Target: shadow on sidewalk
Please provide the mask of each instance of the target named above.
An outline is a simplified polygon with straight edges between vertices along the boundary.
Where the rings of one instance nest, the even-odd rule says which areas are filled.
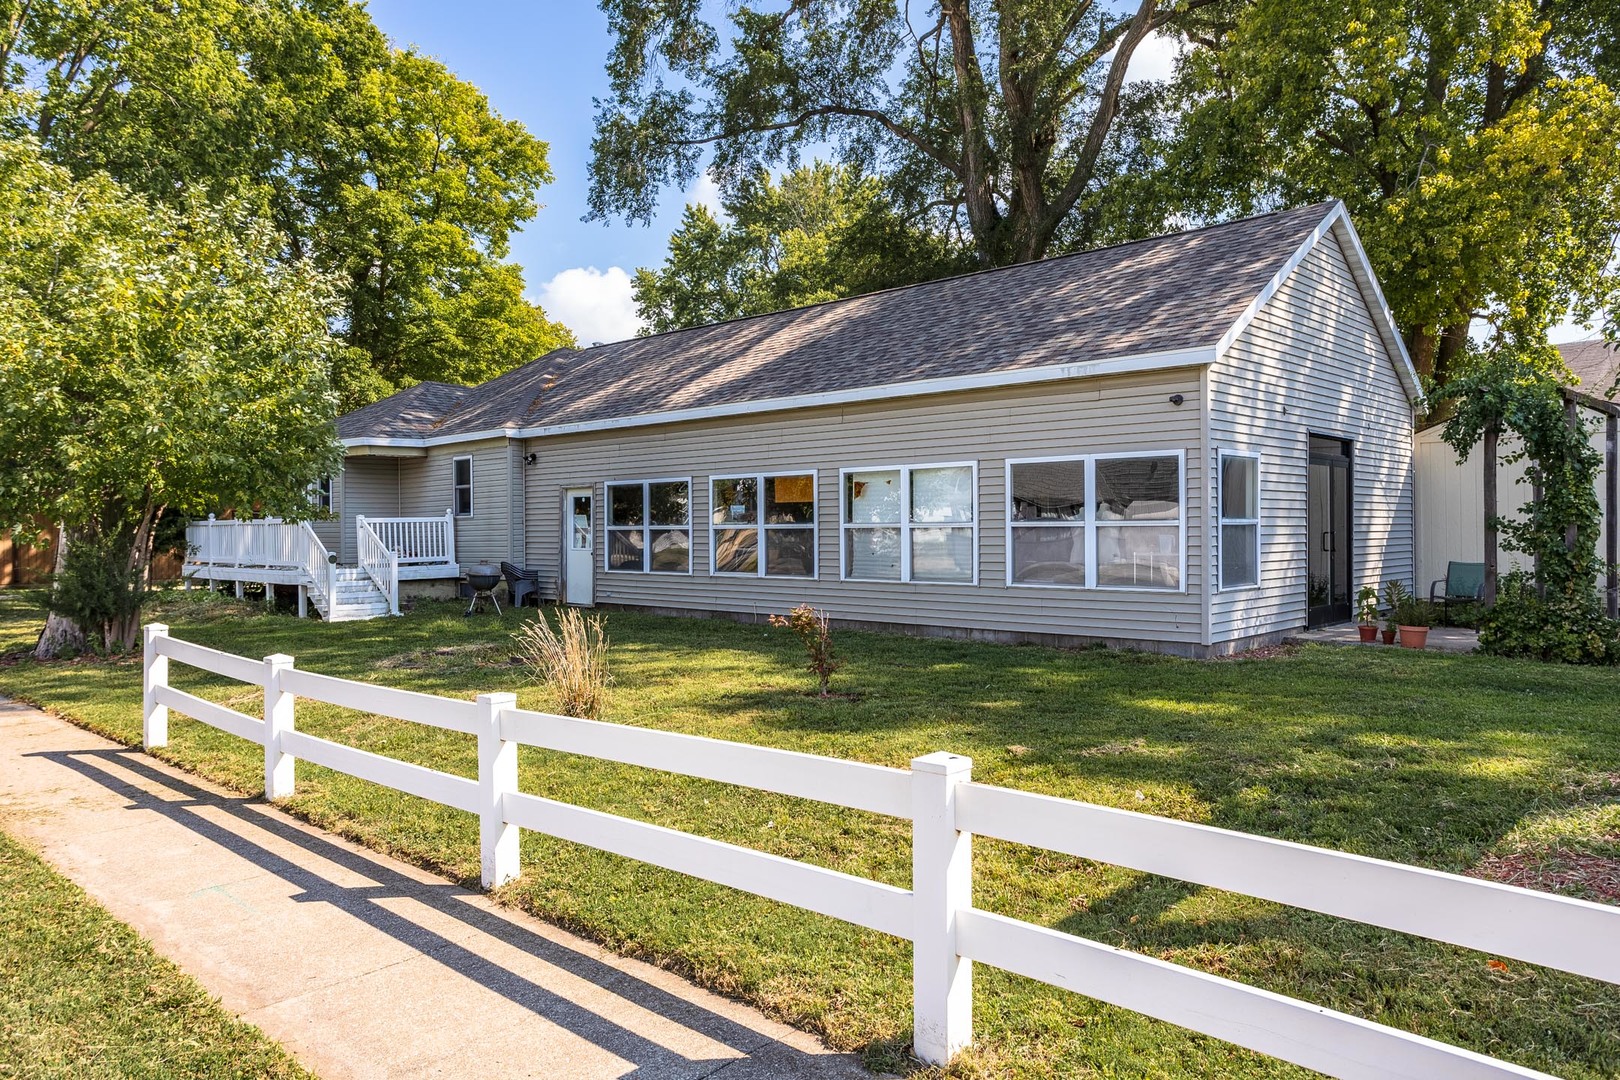
[[[328,904],[636,1067],[624,1077],[649,1080],[653,1077],[720,1077],[724,1080],[866,1075],[846,1057],[808,1054],[572,948],[539,935],[466,902],[477,893],[447,882],[422,883],[392,868],[380,858],[357,852],[265,813],[262,799],[216,795],[156,768],[138,749],[110,749],[30,753],[73,770],[129,801],[128,809],[154,811],[302,890],[295,900]],[[739,1057],[695,1061],[502,966],[389,908],[382,901],[405,897],[607,991],[633,1005],[738,1051]],[[254,831],[268,834],[374,882],[360,887],[341,886],[255,842]],[[198,812],[204,809],[222,812],[242,824],[240,832]],[[112,770],[125,770],[162,791],[151,791]],[[477,1042],[473,1033],[461,1033],[468,1044]]]

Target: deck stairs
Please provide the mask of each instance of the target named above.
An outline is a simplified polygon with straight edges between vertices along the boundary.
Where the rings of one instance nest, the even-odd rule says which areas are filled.
[[[327,594],[326,585],[311,578],[306,579],[310,599],[324,620],[330,622],[356,621],[377,618],[389,614],[389,603],[385,594],[362,568],[355,567],[336,567],[335,572],[336,603]]]

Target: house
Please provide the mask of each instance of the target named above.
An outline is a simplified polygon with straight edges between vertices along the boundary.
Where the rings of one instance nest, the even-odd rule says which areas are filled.
[[[1445,578],[1448,561],[1485,562],[1485,453],[1477,446],[1463,462],[1443,438],[1444,423],[1423,428],[1416,435],[1416,478],[1418,501],[1418,580],[1425,596],[1432,583]],[[1557,348],[1576,380],[1565,392],[1570,411],[1586,428],[1592,445],[1602,460],[1595,485],[1601,512],[1598,557],[1610,566],[1601,583],[1610,617],[1620,617],[1620,580],[1613,566],[1620,561],[1620,530],[1615,517],[1620,508],[1620,469],[1617,465],[1617,443],[1620,439],[1620,395],[1612,393],[1620,373],[1620,351],[1601,340],[1563,344]],[[1512,520],[1537,495],[1526,475],[1528,462],[1502,460],[1495,473],[1499,516]],[[1503,549],[1498,540],[1497,563],[1500,574],[1531,567],[1521,554]],[[1499,460],[1512,457],[1517,440],[1504,435],[1498,453]]]
[[[1343,205],[1330,202],[1144,241],[573,352],[562,349],[474,388],[424,383],[340,419],[346,466],[329,491],[334,518],[313,530],[345,567],[366,562],[372,533],[402,518],[443,523],[458,563],[508,560],[538,569],[565,602],[756,619],[809,601],[845,624],[1014,640],[1112,642],[1199,656],[1271,641],[1308,624],[1347,618],[1359,584],[1414,576],[1412,425],[1419,384]],[[413,588],[449,581],[420,560]]]

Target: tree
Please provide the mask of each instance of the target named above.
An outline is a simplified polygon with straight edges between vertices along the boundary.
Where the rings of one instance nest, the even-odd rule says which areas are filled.
[[[612,93],[599,105],[591,166],[590,213],[649,220],[660,187],[691,182],[706,153],[713,151],[712,170],[730,193],[772,163],[796,164],[801,148],[832,143],[841,161],[892,177],[901,204],[914,213],[937,212],[964,231],[981,266],[1042,258],[1076,214],[1085,215],[1130,157],[1116,122],[1130,114],[1137,130],[1154,101],[1151,89],[1126,86],[1126,70],[1142,41],[1219,0],[1140,0],[1123,13],[1091,0],[944,0],[930,23],[918,26],[895,0],[851,0],[822,4],[790,4],[773,13],[742,5],[732,10],[729,51],[694,2],[650,4],[634,0],[602,0],[616,42],[607,64]]]
[[[278,225],[287,254],[343,274],[335,326],[348,346],[332,360],[345,407],[356,406],[423,378],[479,381],[573,339],[522,297],[521,269],[507,261],[510,232],[537,214],[536,190],[551,179],[545,142],[495,114],[482,94],[431,59],[391,48],[359,2],[344,0],[0,0],[0,90],[32,89],[34,106],[7,126],[36,136],[50,158],[82,178],[103,171],[138,194],[175,206],[203,191],[214,199],[237,199]]]
[[[229,202],[171,207],[132,194],[101,173],[79,179],[45,160],[32,137],[0,142],[0,528],[25,532],[40,515],[61,525],[65,562],[52,593],[53,616],[38,647],[44,657],[89,635],[105,647],[130,647],[135,639],[155,532],[165,509],[196,516],[237,507],[293,517],[312,512],[307,488],[340,461],[326,364],[335,344],[327,329],[335,303],[332,282],[306,259],[286,259],[276,230]]]
[[[880,179],[863,176],[856,167],[819,163],[789,171],[778,184],[762,171],[723,200],[724,224],[704,206],[688,204],[662,268],[637,270],[635,282],[637,305],[648,333],[796,307],[940,277],[965,268],[964,253],[936,233],[909,220],[894,208]]]
[[[1217,215],[1339,196],[1356,222],[1420,373],[1441,387],[1465,364],[1475,319],[1489,323],[1496,348],[1526,349],[1545,340],[1547,326],[1571,310],[1585,320],[1618,305],[1620,282],[1610,271],[1620,213],[1620,108],[1613,83],[1620,8],[1590,0],[1360,0],[1349,6],[1324,0],[1255,0],[1227,22],[1207,21],[1198,31],[1206,47],[1188,52],[1182,86],[1190,106],[1173,159],[1178,188],[1209,194],[1191,209]]]

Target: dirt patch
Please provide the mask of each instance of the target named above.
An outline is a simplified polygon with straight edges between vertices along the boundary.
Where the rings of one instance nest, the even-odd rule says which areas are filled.
[[[1571,894],[1590,900],[1620,904],[1620,859],[1581,852],[1556,849],[1544,852],[1521,852],[1503,856],[1489,855],[1466,873],[1471,876],[1510,885],[1547,892]]]
[[[1301,646],[1295,643],[1279,643],[1281,644],[1268,645],[1224,655],[1212,657],[1215,662],[1226,662],[1248,660],[1269,660],[1287,658],[1297,655]]]
[[[419,649],[389,656],[376,661],[373,666],[380,669],[405,670],[445,670],[520,663],[520,659],[512,655],[511,646],[505,643],[470,643],[470,644]]]

